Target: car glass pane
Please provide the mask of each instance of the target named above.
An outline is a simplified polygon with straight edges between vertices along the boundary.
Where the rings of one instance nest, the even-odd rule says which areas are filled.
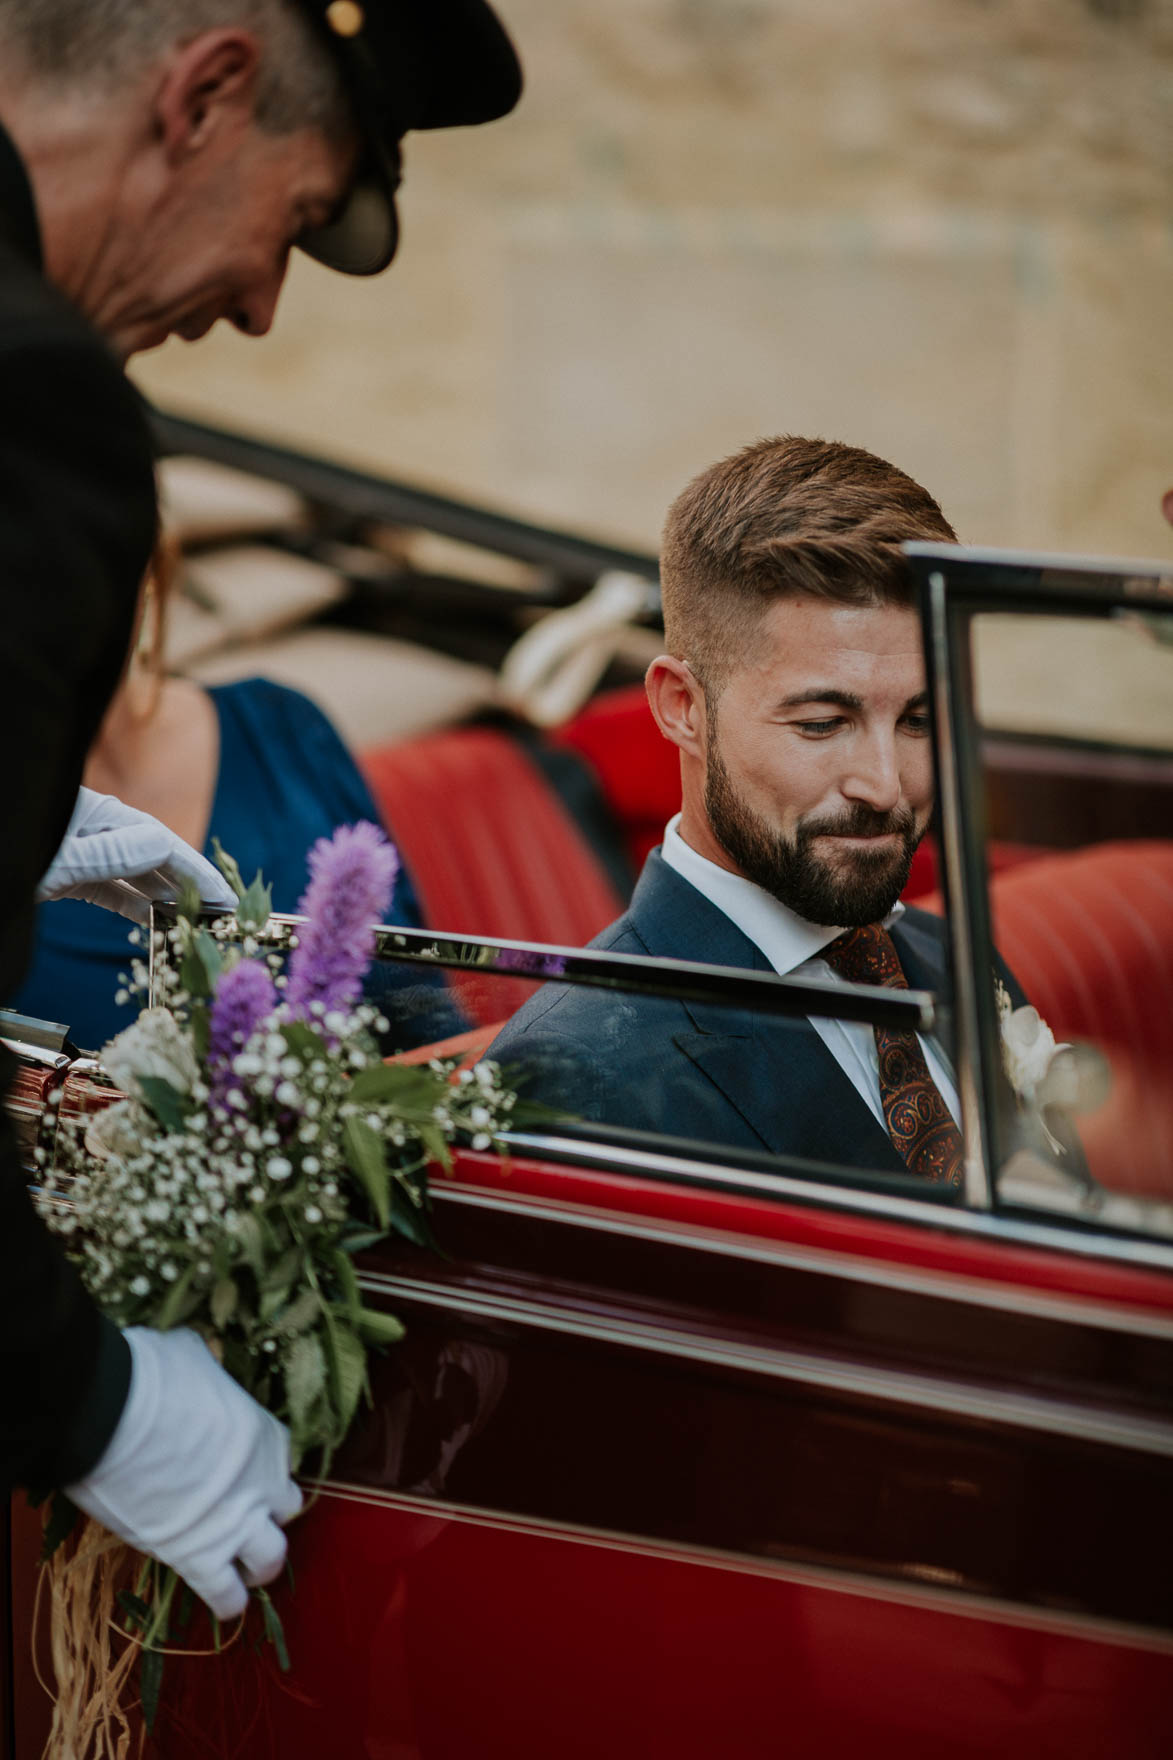
[[[523,1128],[531,1133],[584,1136],[599,1144],[769,1169],[788,1176],[864,1185],[934,1202],[960,1202],[963,1185],[949,1011],[934,1017],[932,991],[945,985],[944,935],[939,920],[910,910],[895,916],[889,946],[906,982],[887,986],[862,975],[847,983],[816,958],[784,982],[759,959],[756,969],[564,950],[538,950],[391,928],[380,932],[378,960],[366,984],[366,998],[378,1004],[383,1053],[413,1062],[448,1056],[468,1067],[485,1057],[500,1064],[522,1100]],[[898,1060],[904,1086],[886,1112],[880,1073],[881,1056]],[[278,936],[296,932],[296,920],[274,918],[269,931]]]
[[[1127,610],[1110,617],[979,614],[971,626],[975,697],[982,726],[980,747],[989,897],[994,943],[1008,971],[980,973],[995,990],[999,1066],[992,1093],[998,1198],[1004,1206],[1040,1208],[1146,1234],[1173,1235],[1173,823],[1173,615]]]

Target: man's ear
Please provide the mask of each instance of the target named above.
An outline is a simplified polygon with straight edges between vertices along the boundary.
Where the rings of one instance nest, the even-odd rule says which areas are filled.
[[[706,707],[703,687],[687,662],[668,655],[661,655],[652,661],[645,676],[645,686],[652,713],[663,736],[691,757],[703,760],[705,751]]]
[[[227,121],[238,127],[252,119],[261,51],[259,40],[249,30],[225,28],[204,32],[190,42],[174,49],[164,62],[154,100],[155,126],[169,160],[177,163],[200,151]]]

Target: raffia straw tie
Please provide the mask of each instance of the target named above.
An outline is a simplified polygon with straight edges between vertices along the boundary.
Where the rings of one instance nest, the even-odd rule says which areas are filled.
[[[138,1701],[126,1697],[131,1673],[142,1646],[142,1635],[128,1631],[115,1616],[118,1583],[132,1550],[89,1518],[70,1557],[62,1547],[39,1569],[33,1615],[33,1666],[36,1679],[53,1703],[52,1725],[41,1760],[130,1760],[131,1730],[128,1713]],[[49,1636],[54,1688],[42,1676],[36,1645],[46,1581],[49,1587]],[[216,1647],[188,1648],[161,1646],[164,1656],[206,1656],[218,1653]],[[224,1650],[237,1641],[246,1623],[243,1614],[218,1650]],[[125,1642],[116,1647],[112,1641],[114,1633]]]

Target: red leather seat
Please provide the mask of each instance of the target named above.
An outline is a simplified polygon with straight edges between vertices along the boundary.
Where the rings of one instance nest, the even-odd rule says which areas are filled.
[[[574,946],[586,943],[619,914],[625,906],[598,860],[549,783],[516,742],[498,729],[472,728],[444,732],[366,752],[361,761],[376,802],[413,875],[426,923],[440,930]],[[478,1024],[498,1020],[514,1010],[536,987],[533,983],[461,973],[453,984],[464,1006]]]
[[[592,701],[575,719],[550,733],[551,740],[576,752],[594,772],[611,809],[620,824],[635,872],[639,872],[650,850],[660,842],[665,824],[680,808],[681,790],[679,752],[659,733],[641,684],[607,692]]]
[[[1102,843],[1078,851],[1055,853],[992,876],[991,896],[996,944],[1057,1039],[1085,1039],[1107,1053],[1112,1069],[1112,1092],[1103,1107],[1077,1121],[1092,1172],[1103,1185],[1120,1191],[1170,1198],[1173,1194],[1173,880],[1173,840]],[[940,908],[940,896],[919,901],[927,908]]]

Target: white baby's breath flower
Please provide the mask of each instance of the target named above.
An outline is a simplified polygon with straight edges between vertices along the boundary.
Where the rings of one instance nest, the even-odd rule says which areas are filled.
[[[100,1055],[102,1067],[118,1087],[127,1093],[134,1093],[141,1077],[156,1077],[167,1081],[182,1094],[188,1094],[200,1075],[192,1043],[168,1009],[153,1008],[144,1011],[137,1020],[106,1045]]]
[[[129,1101],[120,1101],[106,1108],[93,1119],[86,1130],[84,1141],[86,1152],[102,1161],[112,1155],[129,1156],[137,1149],[142,1133],[143,1121],[141,1115]]]
[[[323,1213],[319,1206],[311,1204],[307,1206],[304,1211],[304,1215],[306,1222],[312,1225],[320,1223],[323,1219]]]
[[[484,1129],[492,1123],[491,1115],[487,1108],[482,1105],[476,1105],[471,1108],[469,1115],[469,1122],[476,1129]]]
[[[279,1181],[287,1179],[293,1171],[291,1162],[283,1156],[276,1155],[270,1157],[266,1165],[266,1169],[270,1178]]]

